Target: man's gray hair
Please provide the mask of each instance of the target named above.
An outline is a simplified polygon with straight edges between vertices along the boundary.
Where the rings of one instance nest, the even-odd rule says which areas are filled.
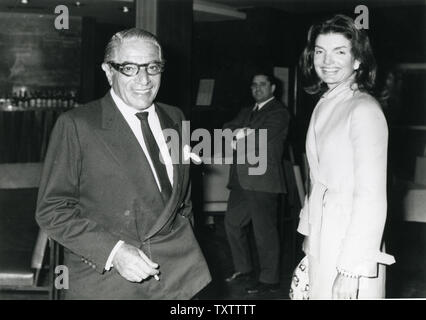
[[[107,45],[105,50],[104,61],[105,62],[111,61],[114,57],[116,49],[120,47],[126,40],[135,39],[139,39],[151,42],[159,48],[159,55],[161,60],[163,59],[162,52],[162,48],[156,36],[149,32],[145,30],[137,28],[132,28],[130,29],[122,30],[113,35]]]

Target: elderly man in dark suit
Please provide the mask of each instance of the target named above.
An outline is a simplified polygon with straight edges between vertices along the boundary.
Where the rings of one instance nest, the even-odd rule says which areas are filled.
[[[64,264],[69,270],[69,290],[65,290],[65,297],[71,299],[190,299],[212,280],[206,263],[192,230],[192,212],[189,181],[189,165],[173,162],[163,133],[163,129],[175,129],[178,134],[182,134],[183,113],[177,108],[154,102],[159,87],[164,64],[161,47],[154,35],[143,30],[135,28],[119,32],[113,36],[107,46],[102,67],[112,88],[103,98],[63,114],[58,120],[52,133],[41,181],[36,218],[41,227],[47,234],[65,247]]]
[[[280,251],[277,220],[277,214],[279,195],[286,192],[282,162],[285,141],[287,134],[289,122],[289,113],[282,103],[274,97],[276,86],[274,77],[266,73],[258,73],[253,77],[251,87],[252,95],[255,101],[255,105],[242,110],[233,121],[225,124],[224,128],[232,129],[235,134],[232,145],[235,150],[233,165],[231,166],[228,186],[231,190],[228,202],[228,207],[225,217],[225,227],[233,258],[235,273],[225,280],[230,283],[239,279],[251,280],[253,276],[253,269],[248,236],[248,227],[251,221],[260,263],[260,274],[257,282],[245,289],[251,294],[269,291],[275,291],[279,289],[279,267]],[[239,149],[246,153],[248,160],[254,153],[261,156],[259,162],[266,162],[266,171],[258,173],[250,172],[254,165],[248,162],[236,161],[240,152]],[[262,130],[266,133],[266,139],[261,140]],[[254,135],[255,139],[250,139],[250,135]]]

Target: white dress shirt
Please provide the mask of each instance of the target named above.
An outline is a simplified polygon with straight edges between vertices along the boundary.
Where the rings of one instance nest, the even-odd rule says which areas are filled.
[[[154,104],[147,108],[148,109],[140,110],[136,109],[126,104],[121,98],[117,96],[112,87],[110,91],[113,100],[121,114],[122,114],[138,141],[147,159],[152,171],[158,187],[161,193],[161,186],[156,172],[150,155],[146,146],[142,132],[140,120],[137,118],[136,114],[140,112],[148,112],[148,122],[155,139],[160,151],[165,164],[168,177],[171,184],[173,187],[173,166],[171,157],[161,128],[160,121],[156,112]],[[109,270],[112,266],[112,259],[117,251],[124,242],[120,239],[114,247],[110,254],[105,266],[105,270]]]
[[[256,103],[257,108],[258,106],[258,111],[260,111],[262,107],[275,98],[273,95],[272,97],[260,103]],[[254,108],[253,109],[254,111]]]

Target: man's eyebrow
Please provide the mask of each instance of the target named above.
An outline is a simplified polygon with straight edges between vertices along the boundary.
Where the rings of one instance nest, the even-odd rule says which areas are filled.
[[[153,60],[146,63],[142,64],[135,63],[137,62],[129,61],[125,61],[120,63],[118,63],[122,65],[127,64],[142,65],[147,65],[151,63],[161,63],[161,60]]]
[[[123,65],[126,64],[137,64],[137,63],[130,61],[124,61],[117,64]]]

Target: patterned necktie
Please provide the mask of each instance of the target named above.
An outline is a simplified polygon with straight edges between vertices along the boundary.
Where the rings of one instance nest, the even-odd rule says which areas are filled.
[[[172,187],[169,178],[167,174],[167,170],[162,157],[160,151],[153,134],[149,125],[148,118],[148,112],[140,112],[135,114],[139,119],[141,123],[141,127],[143,135],[143,137],[158,178],[161,186],[161,192],[165,201],[166,201],[170,198],[172,191]]]

